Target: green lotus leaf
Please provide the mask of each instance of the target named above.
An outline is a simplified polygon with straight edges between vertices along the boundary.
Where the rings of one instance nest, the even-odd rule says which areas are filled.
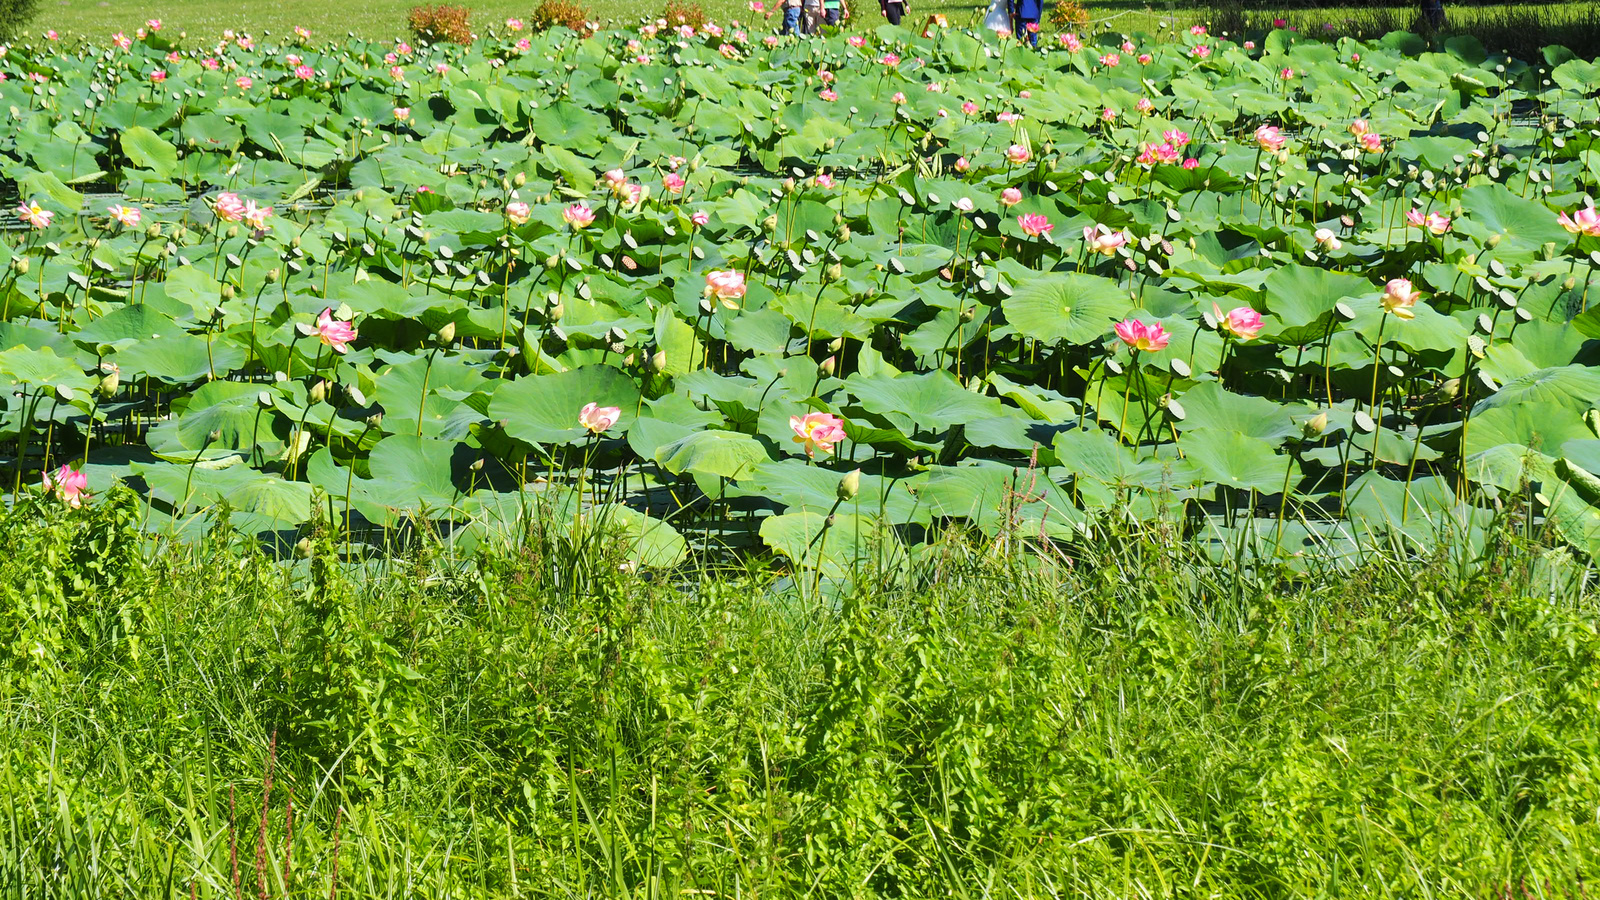
[[[1046,343],[1065,341],[1072,344],[1088,344],[1103,338],[1111,331],[1111,325],[1129,309],[1130,302],[1126,293],[1111,280],[1098,276],[1072,273],[1041,275],[1018,288],[1001,302],[1007,320],[1024,336]]]
[[[504,385],[494,392],[489,408],[489,418],[505,422],[505,431],[513,437],[530,444],[571,443],[584,439],[588,433],[579,423],[579,414],[587,403],[617,407],[621,413],[610,433],[621,435],[636,417],[642,395],[633,380],[617,369],[604,365],[589,365],[563,372],[521,378]]]
[[[673,474],[689,474],[737,479],[752,471],[755,465],[768,459],[767,452],[758,441],[746,434],[723,431],[697,431],[659,446],[655,451],[655,460]]]
[[[1211,428],[1199,428],[1184,433],[1179,445],[1187,460],[1194,465],[1207,480],[1224,486],[1272,494],[1282,493],[1286,484],[1292,485],[1299,472],[1298,464],[1292,457],[1276,453],[1271,443],[1248,435]]]

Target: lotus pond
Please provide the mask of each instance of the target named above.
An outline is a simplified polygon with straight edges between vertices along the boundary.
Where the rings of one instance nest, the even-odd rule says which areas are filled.
[[[494,33],[466,47],[174,35],[157,27],[103,45],[9,46],[0,91],[13,123],[0,144],[18,204],[0,294],[6,490],[92,504],[119,483],[141,495],[150,531],[191,533],[214,523],[286,536],[321,522],[369,544],[421,529],[464,545],[604,518],[644,565],[673,565],[697,549],[747,548],[837,577],[861,562],[893,566],[948,527],[1062,547],[1108,510],[1200,542],[1288,559],[1343,559],[1374,538],[1427,552],[1443,542],[1470,548],[1493,517],[1517,508],[1586,555],[1600,549],[1600,382],[1588,288],[1600,257],[1598,68],[1553,48],[1533,63],[1491,56],[1470,39],[1319,42],[1283,29],[1240,42],[1194,30],[1150,35],[1046,35],[1038,52],[982,33],[882,29],[804,40],[751,33],[728,27]]]

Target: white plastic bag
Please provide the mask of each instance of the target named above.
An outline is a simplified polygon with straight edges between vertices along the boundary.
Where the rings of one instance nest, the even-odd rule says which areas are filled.
[[[993,0],[983,20],[983,26],[992,31],[1013,31],[1010,3],[1006,0]]]

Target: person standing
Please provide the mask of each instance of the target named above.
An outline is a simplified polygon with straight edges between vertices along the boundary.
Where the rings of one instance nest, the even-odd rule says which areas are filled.
[[[1029,43],[1035,50],[1038,45],[1039,24],[1042,16],[1042,0],[1015,0],[1014,19],[1016,26],[1016,36],[1019,41]]]
[[[801,21],[802,5],[802,0],[784,0],[783,7],[783,23],[779,34],[786,35],[799,33]]]
[[[891,25],[898,26],[908,6],[906,0],[880,0],[880,7],[885,17]]]
[[[824,12],[824,19],[826,24],[831,27],[836,27],[840,25],[843,15],[843,0],[823,0]]]

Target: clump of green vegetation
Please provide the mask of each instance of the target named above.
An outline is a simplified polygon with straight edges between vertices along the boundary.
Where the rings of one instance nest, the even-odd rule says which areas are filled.
[[[9,725],[0,735],[0,882],[28,891],[173,897],[384,895],[496,897],[537,894],[961,895],[1126,896],[1181,884],[1204,896],[1491,895],[1522,883],[1572,895],[1596,867],[1600,619],[1572,561],[1500,532],[1477,560],[1410,559],[1373,548],[1360,570],[1291,585],[1281,570],[1216,564],[1169,538],[1105,520],[1059,558],[949,540],[899,575],[864,578],[853,592],[802,596],[779,569],[699,570],[651,581],[597,543],[533,534],[516,549],[458,558],[428,539],[367,569],[340,562],[337,534],[314,533],[291,565],[273,561],[223,526],[187,547],[141,538],[133,500],[120,493],[79,511],[25,505],[0,520],[0,687]]]
[[[699,4],[685,0],[669,0],[661,13],[661,18],[665,20],[670,28],[676,28],[687,25],[697,30],[701,29],[707,21],[707,16],[704,10]]]

